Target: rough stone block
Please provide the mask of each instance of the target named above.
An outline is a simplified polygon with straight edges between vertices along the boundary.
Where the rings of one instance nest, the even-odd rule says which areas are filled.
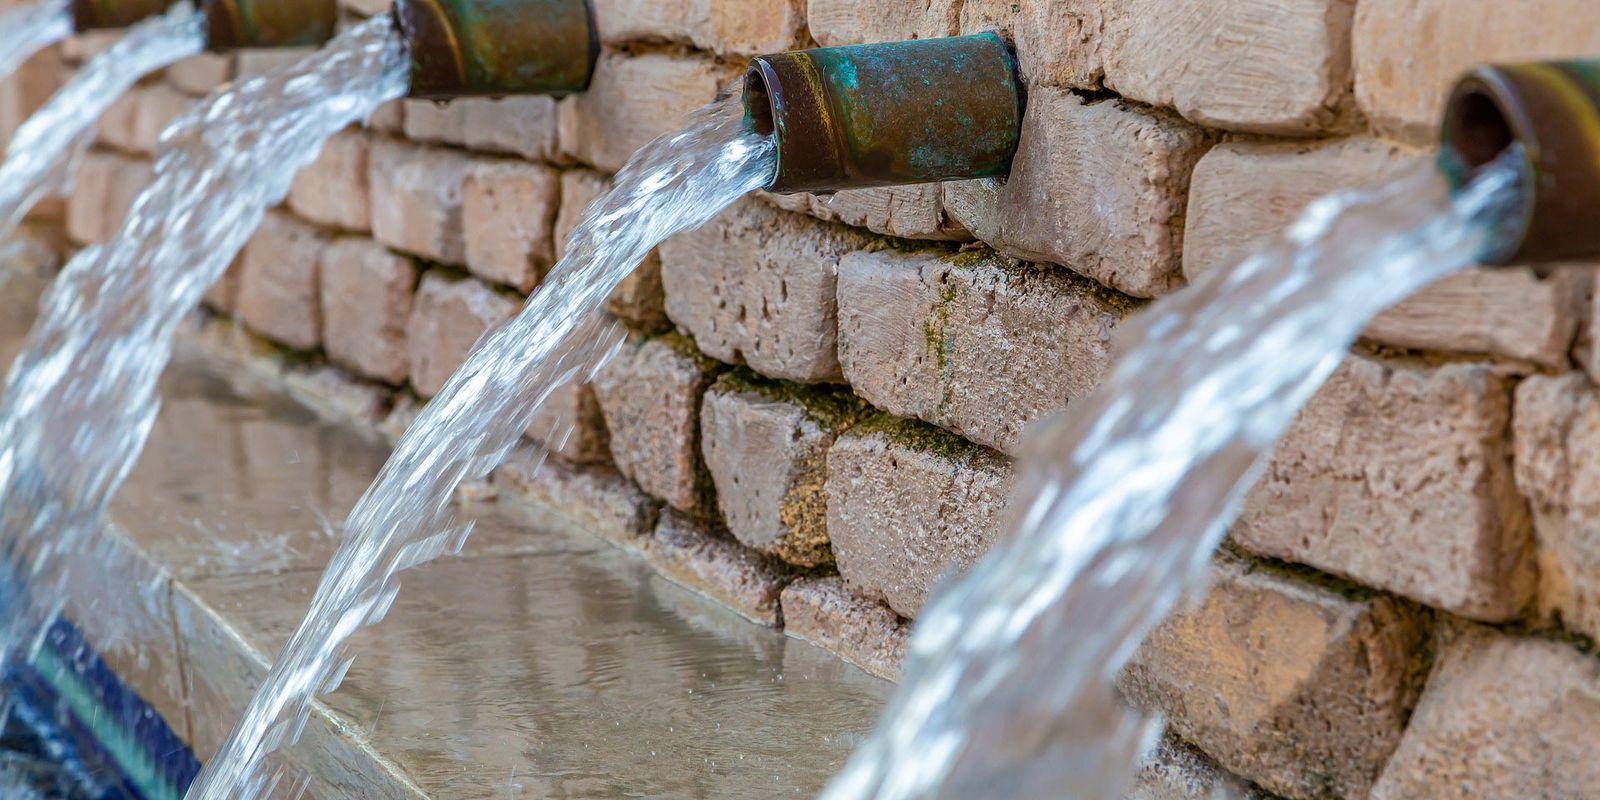
[[[679,511],[708,517],[714,509],[710,480],[700,454],[699,412],[705,391],[715,380],[718,365],[693,350],[693,345],[675,334],[631,341],[594,377],[593,384],[609,431],[612,456],[621,472],[651,494]]]
[[[782,212],[753,199],[745,199],[703,227],[668,240],[660,249],[668,317],[692,336],[702,351],[722,361],[745,364],[769,377],[806,382],[838,381],[843,377],[838,360],[836,283],[839,261],[846,254],[868,246],[868,237],[842,227],[829,227],[808,218]]]
[[[308,351],[317,349],[321,342],[322,313],[320,299],[319,274],[328,239],[324,233],[284,213],[275,211],[268,213],[243,251],[237,302],[239,319],[250,329],[292,349]]]
[[[134,202],[152,178],[151,163],[103,150],[93,150],[85,155],[68,202],[67,215],[67,232],[70,239],[79,244],[103,243],[112,239],[121,228],[123,221]]]
[[[942,241],[967,241],[973,238],[971,233],[948,216],[943,205],[943,187],[938,184],[920,184],[911,186],[878,187],[844,190],[827,196],[811,195],[796,195],[790,200],[776,202],[779,207],[811,214],[825,221],[837,222],[900,238]]]
[[[314,53],[317,48],[307,47],[292,47],[290,48],[247,48],[239,50],[236,54],[236,78],[241,79],[267,75],[295,65]]]
[[[708,58],[681,58],[658,52],[633,57],[619,53],[606,53],[600,57],[589,91],[562,99],[559,112],[560,143],[563,154],[607,172],[618,171],[635,152],[657,137],[680,130],[687,114],[716,98],[720,85],[733,77],[731,71]]]
[[[876,3],[863,3],[858,0],[807,0],[807,18],[811,33],[818,43],[826,47],[951,36],[959,32],[961,3],[948,0],[892,0]]]
[[[15,130],[55,93],[66,78],[67,69],[62,63],[59,49],[51,49],[37,54],[23,63],[10,75],[0,79],[0,154],[4,150]]]
[[[763,380],[745,373],[726,375],[705,394],[701,414],[702,450],[717,493],[724,523],[741,543],[793,564],[811,568],[834,560],[828,542],[824,485],[828,473],[827,454],[838,433],[864,418],[867,408],[844,390],[810,390]]]
[[[197,96],[204,96],[233,77],[234,61],[232,54],[201,53],[184,59],[167,68],[165,74],[169,82],[182,91]]]
[[[1124,793],[1123,800],[1273,800],[1264,793],[1250,788],[1241,780],[1222,769],[1203,753],[1169,733],[1146,758],[1131,787]]]
[[[659,253],[654,251],[619,284],[608,299],[607,311],[640,329],[650,331],[662,330],[670,326],[665,307],[665,297]],[[565,255],[567,240],[578,226],[589,206],[610,188],[609,181],[597,173],[580,169],[562,172],[560,208],[555,225],[555,251],[558,259]]]
[[[1378,140],[1359,138],[1320,144],[1230,142],[1210,150],[1194,170],[1185,232],[1184,271],[1191,280],[1212,270],[1230,268],[1285,229],[1311,201],[1331,191],[1375,183],[1401,171],[1423,157],[1419,152]],[[1477,269],[1446,278],[1376,317],[1365,331],[1368,339],[1403,348],[1484,353],[1555,369],[1567,366],[1584,295],[1577,271],[1562,271],[1543,281],[1527,270]]]
[[[556,157],[558,149],[557,101],[544,95],[500,98],[463,98],[443,104],[425,100],[404,100],[404,132],[412,140],[461,146],[480,151],[518,156],[537,161],[549,161]]]
[[[491,328],[511,318],[520,307],[517,302],[472,279],[454,279],[442,273],[431,272],[424,275],[416,295],[406,333],[409,355],[409,373],[413,389],[424,398],[431,398],[442,389],[450,376],[458,369],[480,337]]]
[[[378,200],[372,204],[372,225],[374,237],[385,245],[448,264],[465,264],[466,246],[463,228],[463,188],[473,164],[472,158],[455,151],[413,145],[387,139],[375,139],[372,144],[369,162],[369,184],[372,196]]]
[[[323,318],[323,346],[331,363],[363,377],[397,385],[404,384],[408,375],[409,357],[407,334],[419,272],[413,261],[390,251],[370,239],[352,237],[337,240],[323,252],[320,295]]]
[[[598,400],[591,385],[579,382],[569,382],[558,387],[537,410],[535,418],[527,430],[528,437],[568,462],[576,464],[610,463],[609,436]]]
[[[1538,600],[1542,616],[1557,618],[1566,628],[1600,640],[1600,481],[1600,396],[1584,374],[1577,373],[1556,377],[1534,376],[1517,388],[1514,434],[1517,484],[1531,502],[1535,521],[1539,574]]]
[[[1472,618],[1501,621],[1518,615],[1531,597],[1534,576],[1530,567],[1531,519],[1525,502],[1517,493],[1510,464],[1511,381],[1485,364],[1455,363],[1434,367],[1355,356],[1348,359],[1309,403],[1277,449],[1266,472],[1250,492],[1232,537],[1254,552],[1302,563]]]
[[[530,292],[554,262],[553,230],[559,204],[560,179],[556,171],[543,166],[509,161],[481,161],[473,167],[463,187],[462,209],[466,259],[469,270],[485,279],[511,286],[524,293]]]
[[[646,541],[643,551],[646,559],[662,574],[677,583],[721,602],[752,621],[774,627],[782,625],[780,599],[781,593],[790,576],[783,566],[763,558],[726,537],[715,533],[702,523],[669,510],[663,513],[654,534]]]
[[[1433,144],[1448,91],[1460,75],[1478,64],[1517,62],[1548,58],[1591,57],[1600,50],[1600,7],[1589,0],[1542,0],[1536,6],[1490,0],[1390,0],[1357,4],[1353,42],[1356,96],[1362,111],[1380,134],[1423,144]]]
[[[1152,297],[1179,286],[1184,213],[1191,172],[1210,142],[1205,133],[1179,118],[1112,100],[1090,102],[1066,90],[1038,88],[1031,92],[1020,144],[1009,179],[1003,183],[988,179],[947,184],[944,203],[952,217],[1003,254],[1024,260],[1061,263],[1103,284],[1138,297]]]
[[[833,652],[870,673],[887,680],[898,679],[909,637],[909,627],[886,606],[859,598],[852,594],[839,577],[801,578],[785,587],[781,596],[783,624],[787,633]]]
[[[98,127],[100,142],[132,155],[149,156],[155,154],[159,137],[172,120],[187,110],[196,100],[164,81],[133,87],[108,108]]]
[[[1060,269],[1019,263],[980,254],[949,255],[941,251],[907,252],[887,251],[851,253],[842,260],[838,279],[840,356],[846,377],[859,395],[883,410],[940,425],[984,445],[1014,453],[1026,425],[1088,394],[1109,370],[1111,333],[1137,304]]]
[[[214,311],[225,314],[233,314],[237,306],[237,299],[242,267],[242,255],[238,255],[230,264],[221,277],[208,288],[202,299],[203,304]]]
[[[96,30],[73,34],[61,42],[60,51],[61,58],[72,64],[80,64],[102,54],[117,42],[125,31],[119,30]]]
[[[1565,644],[1471,628],[1445,644],[1400,746],[1371,795],[1374,800],[1516,800],[1520,798],[1582,798],[1600,795],[1600,760],[1595,759],[1594,733],[1600,726],[1600,662]]]
[[[1224,557],[1214,566],[1212,591],[1199,607],[1177,613],[1145,639],[1118,684],[1134,705],[1164,713],[1175,733],[1198,746],[1226,768],[1288,798],[1364,798],[1400,739],[1424,671],[1427,630],[1418,614],[1388,596],[1359,595],[1298,580],[1285,573]]]
[[[621,46],[643,41],[684,42],[722,55],[753,55],[791,50],[800,45],[805,26],[804,0],[596,0],[596,12],[602,42]]]
[[[634,545],[654,531],[659,515],[659,504],[609,466],[580,466],[545,458],[543,452],[531,445],[518,448],[494,474],[494,486],[514,499],[553,511],[573,521],[584,530],[620,544]]]
[[[915,618],[936,583],[945,577],[966,571],[982,556],[1001,533],[1001,514],[1013,480],[1013,469],[1005,457],[919,423],[880,418],[861,424],[839,437],[829,454],[826,490],[828,530],[840,574],[853,589],[867,599],[884,601],[903,617]]]
[[[327,141],[317,159],[295,177],[288,199],[288,205],[297,215],[322,225],[357,232],[370,232],[372,215],[369,176],[370,135],[358,130],[345,130]]]

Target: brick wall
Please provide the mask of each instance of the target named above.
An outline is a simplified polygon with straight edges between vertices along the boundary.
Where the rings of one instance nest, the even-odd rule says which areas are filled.
[[[1323,191],[1380,179],[1424,151],[1451,78],[1472,62],[1600,52],[1600,8],[1591,1],[1389,0],[596,0],[606,48],[587,96],[397,104],[331,142],[206,301],[214,315],[197,337],[213,353],[246,360],[307,401],[392,434],[404,429],[484,330],[511,315],[554,262],[578,216],[632,151],[711,98],[758,51],[1001,29],[1016,41],[1030,92],[1023,141],[1011,180],[747,199],[705,228],[664,244],[614,296],[610,309],[633,329],[621,355],[590,385],[572,385],[552,402],[573,430],[544,419],[529,434],[557,454],[541,471],[522,452],[493,479],[503,498],[551,506],[741,612],[892,676],[912,621],[939,580],[974,563],[995,539],[1023,426],[1094,390],[1110,363],[1108,341],[1123,320],[1205,270],[1224,269]],[[1600,493],[1600,356],[1591,344],[1590,274],[1476,270],[1442,282],[1381,316],[1283,442],[1216,565],[1212,597],[1168,623],[1141,649],[1121,683],[1131,700],[1166,713],[1174,732],[1133,797],[1194,798],[1246,781],[1259,796],[1363,798],[1599,797],[1600,660]],[[148,174],[150,151],[163,122],[212,85],[282,63],[281,53],[195,58],[140,86],[109,115],[67,207],[66,230],[79,245],[106,239]],[[45,66],[0,91],[0,123],[57,73]],[[78,62],[100,45],[78,40],[53,57]]]

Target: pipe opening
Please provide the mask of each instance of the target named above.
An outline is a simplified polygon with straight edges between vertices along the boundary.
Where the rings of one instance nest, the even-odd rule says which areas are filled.
[[[776,129],[771,97],[771,91],[764,73],[758,65],[752,65],[745,77],[744,97],[747,119],[754,133],[764,136],[774,135]]]
[[[1458,98],[1448,122],[1447,139],[1465,167],[1475,170],[1490,163],[1515,142],[1515,136],[1512,127],[1499,103],[1488,93],[1479,89],[1466,91]]]

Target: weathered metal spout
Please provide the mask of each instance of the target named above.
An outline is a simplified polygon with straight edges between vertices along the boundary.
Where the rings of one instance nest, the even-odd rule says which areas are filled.
[[[396,0],[393,11],[407,43],[412,64],[410,97],[448,99],[457,97],[523,94],[563,95],[587,90],[600,51],[599,38],[591,0]]]
[[[1456,188],[1464,187],[1478,171],[1514,145],[1521,145],[1520,164],[1525,199],[1509,234],[1482,258],[1491,265],[1540,264],[1600,258],[1600,59],[1480,67],[1464,77],[1456,86],[1447,105],[1442,128],[1441,164]]]
[[[1014,55],[999,35],[983,35],[819,49],[759,57],[751,63],[745,82],[744,97],[747,119],[756,132],[776,136],[778,159],[777,175],[767,189],[777,192],[824,191],[1007,175],[1017,148],[1023,113],[1023,97]]]
[[[338,15],[337,0],[204,0],[203,7],[207,23],[207,48],[219,52],[242,48],[322,46],[336,34]]]
[[[71,9],[75,30],[79,32],[124,28],[165,11],[173,0],[72,0]]]

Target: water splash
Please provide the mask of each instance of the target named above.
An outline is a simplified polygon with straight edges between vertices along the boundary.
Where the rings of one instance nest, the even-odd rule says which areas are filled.
[[[157,412],[156,383],[170,356],[175,329],[242,247],[268,207],[285,197],[295,172],[315,159],[325,139],[407,90],[407,64],[403,44],[387,15],[351,29],[327,48],[295,66],[214,94],[164,132],[151,186],[137,199],[117,238],[105,246],[83,250],[64,269],[41,302],[40,315],[7,378],[0,411],[0,592],[13,600],[0,635],[0,665],[36,644],[66,598],[73,554],[95,536],[104,507],[138,457]]]
[[[68,37],[73,31],[69,0],[44,0],[36,4],[19,6],[0,13],[0,81],[10,77],[15,70],[31,56],[46,47]]]
[[[1203,591],[1211,557],[1266,455],[1374,314],[1438,278],[1472,264],[1495,224],[1517,202],[1516,170],[1503,160],[1452,203],[1436,170],[1426,166],[1389,185],[1331,195],[1313,204],[1279,242],[1230,271],[1221,270],[1153,306],[1120,332],[1130,347],[1097,393],[1034,431],[1022,481],[1009,513],[1013,535],[934,601],[917,624],[901,687],[873,736],[829,786],[824,798],[1058,797],[1066,786],[1077,800],[1118,799],[1160,724],[1123,706],[1112,683],[1143,638],[1182,597]]]
[[[205,42],[204,16],[189,2],[181,2],[162,15],[139,23],[113,45],[87,63],[80,72],[16,130],[10,142],[5,163],[0,168],[0,243],[8,239],[29,212],[42,198],[67,191],[80,158],[94,140],[94,127],[108,107],[144,76],[201,51]]]
[[[737,97],[695,112],[685,130],[647,144],[617,175],[614,189],[590,208],[569,241],[566,255],[517,317],[481,338],[468,359],[407,432],[374,483],[346,519],[344,541],[322,577],[308,614],[275,660],[270,674],[225,744],[190,790],[189,798],[254,798],[269,792],[283,774],[265,766],[267,754],[293,741],[306,720],[313,696],[335,689],[352,660],[343,643],[357,628],[382,619],[399,590],[397,573],[460,547],[471,526],[457,527],[451,520],[450,503],[457,485],[484,477],[505,458],[549,395],[571,379],[585,377],[616,349],[622,330],[600,310],[612,289],[659,244],[674,233],[701,226],[741,196],[770,182],[775,170],[775,144],[746,130]]]

